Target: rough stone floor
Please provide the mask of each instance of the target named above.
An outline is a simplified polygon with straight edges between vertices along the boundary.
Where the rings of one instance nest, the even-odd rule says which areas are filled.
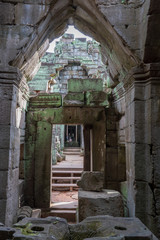
[[[77,155],[66,155],[66,160],[61,162],[58,162],[57,165],[54,165],[54,168],[81,168],[79,169],[83,168],[83,156]]]

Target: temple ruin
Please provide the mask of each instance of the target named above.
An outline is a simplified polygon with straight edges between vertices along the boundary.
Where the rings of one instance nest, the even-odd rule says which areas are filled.
[[[8,0],[1,0],[0,8],[0,130],[0,240],[17,239],[91,240],[160,239],[160,233],[160,145],[159,140],[160,130],[159,107],[160,97],[159,93],[160,63],[160,30],[159,26],[160,6],[158,0]],[[63,188],[62,184],[72,190],[79,187],[78,194],[75,224],[66,221],[66,214],[62,211],[60,217],[52,214],[52,191],[57,182],[59,188]],[[64,169],[61,176],[53,174],[54,166],[62,166],[58,161],[66,162],[64,154],[67,148],[71,151],[75,148],[79,150],[79,154],[83,157],[81,173],[81,177],[75,173],[69,176],[65,175],[73,166]],[[74,35],[64,33],[70,25],[94,39],[88,41],[84,38],[74,38]],[[58,37],[62,37],[56,44],[54,53],[46,52],[51,42]],[[66,177],[70,179],[70,183],[66,182]]]

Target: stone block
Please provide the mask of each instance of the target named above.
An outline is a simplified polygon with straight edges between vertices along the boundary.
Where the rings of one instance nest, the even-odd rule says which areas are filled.
[[[159,147],[153,152],[154,154],[153,153],[152,157],[154,168],[154,173],[153,177],[154,179],[154,183],[156,187],[160,188],[160,168],[159,159],[160,149]]]
[[[135,198],[135,203],[136,208],[135,210],[139,215],[139,217],[141,212],[142,217],[144,213],[146,213],[150,215],[154,215],[155,209],[154,203],[154,199],[153,192],[149,184],[150,183],[140,181],[136,181],[135,184],[136,193]],[[143,201],[141,200],[145,198],[145,201]]]
[[[116,179],[120,182],[125,181],[126,179],[126,158],[125,145],[120,145],[118,148],[118,179]]]
[[[47,108],[60,107],[62,104],[62,97],[59,93],[56,93],[52,94],[40,94],[36,97],[31,98],[30,101],[30,107],[35,108]]]
[[[37,24],[47,13],[49,8],[49,6],[44,5],[30,4],[26,4],[18,3],[17,5],[16,3],[15,14],[15,20],[16,24],[31,25]]]
[[[68,225],[66,220],[62,218],[56,217],[49,217],[45,218],[25,218],[21,221],[13,225],[16,230],[16,232],[14,235],[14,239],[18,240],[19,239],[25,240],[26,239],[25,230],[24,232],[23,229],[28,230],[27,239],[37,239],[37,233],[38,235],[38,239],[43,240],[51,240],[49,239],[58,240],[70,240],[70,237]],[[20,233],[21,233],[21,238],[18,238]],[[33,233],[36,233],[34,236]],[[18,227],[19,229],[18,231],[17,229]],[[20,231],[21,228],[22,231]]]
[[[1,100],[0,109],[1,116],[0,117],[0,124],[4,124],[8,125],[11,124],[11,113],[12,101],[5,100]]]
[[[1,24],[13,24],[14,18],[14,4],[6,3],[0,3],[0,10],[1,8],[0,15],[0,20]]]
[[[8,170],[8,169],[10,166],[11,160],[10,162],[11,150],[9,149],[0,149],[0,170],[5,171],[3,170]]]
[[[10,162],[10,167],[13,169],[20,167],[19,166],[20,153],[20,149],[13,148],[11,151]]]
[[[2,199],[6,199],[7,197],[8,192],[7,192],[9,188],[8,187],[8,180],[9,176],[8,175],[8,171],[0,171],[0,180],[1,184],[0,193],[0,198]]]
[[[107,137],[106,141],[107,145],[107,147],[116,147],[117,145],[118,138],[117,131],[107,131],[106,139]]]
[[[159,188],[155,188],[154,190],[155,202],[156,206],[154,207],[156,207],[156,211],[157,215],[160,215],[160,189]]]
[[[118,177],[118,148],[112,147],[108,148],[107,148],[106,152],[107,166],[107,181],[117,181]]]
[[[86,96],[86,102],[87,106],[107,106],[109,105],[108,98],[106,93],[101,91],[99,92],[93,91],[91,92],[87,91]]]
[[[0,99],[4,101],[5,100],[12,101],[10,100],[16,101],[17,97],[17,95],[18,91],[16,87],[12,85],[11,86],[6,84],[4,85],[5,84],[0,84]],[[7,72],[11,71],[11,69],[6,69],[6,73]],[[10,78],[9,75],[8,77]],[[3,76],[2,77],[3,79]]]
[[[0,28],[0,33],[1,43],[2,49],[0,49],[0,56],[1,64],[2,66],[4,62],[4,66],[10,61],[11,61],[16,58],[17,53],[17,49],[22,47],[28,42],[29,38],[29,36],[33,30],[33,27],[31,26],[17,25],[1,25]],[[10,79],[12,78],[7,78]],[[5,52],[4,50],[5,48]]]
[[[157,239],[143,223],[137,218],[124,218],[120,217],[104,216],[97,216],[93,217],[89,217],[87,218],[83,221],[78,224],[72,225],[69,226],[70,230],[71,240],[80,240],[88,238],[91,239],[97,238],[97,240],[102,239],[108,239],[109,237],[109,240],[118,238],[118,236],[120,240],[122,237],[126,240],[138,240],[142,239],[146,240],[150,240],[152,239],[157,240]]]
[[[78,195],[78,205],[79,217],[79,221],[81,221],[85,219],[86,217],[100,215],[107,215],[116,216],[118,217],[123,216],[124,212],[124,209],[122,197],[119,192],[112,190],[104,190],[101,192],[96,192],[79,190]]]
[[[140,180],[145,181],[152,182],[152,160],[150,156],[150,146],[147,144],[134,144],[134,149],[133,149],[135,157],[135,178]]]
[[[64,97],[63,102],[63,106],[83,106],[84,104],[84,94],[82,93],[69,93]]]
[[[81,180],[80,179],[77,183],[77,185],[85,191],[95,191],[99,192],[103,189],[104,181],[104,173],[102,172],[87,172],[87,171],[82,173]]]
[[[6,212],[6,208],[7,200],[5,199],[0,199],[0,213],[1,211],[0,218],[0,222],[4,223],[5,225]]]
[[[10,148],[10,126],[2,125],[0,125],[0,133],[1,131],[0,140],[0,144],[1,148],[6,149]]]
[[[76,92],[93,91],[103,91],[103,83],[102,79],[69,79],[68,82],[68,91],[71,92]]]

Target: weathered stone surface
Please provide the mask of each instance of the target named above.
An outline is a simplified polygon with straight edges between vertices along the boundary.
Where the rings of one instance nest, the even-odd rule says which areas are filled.
[[[98,216],[94,217],[89,217],[80,223],[79,224],[71,225],[68,227],[70,228],[71,240],[83,240],[87,238],[100,240],[101,239],[110,239],[108,240],[114,239],[118,240],[123,238],[128,240],[137,239],[137,240],[142,239],[147,240],[152,239],[156,240],[157,239],[138,218],[126,218],[107,216]]]
[[[33,25],[40,21],[40,19],[44,17],[46,14],[49,8],[48,6],[42,5],[37,5],[27,4],[19,3],[16,5],[15,16],[15,20],[16,24]]]
[[[87,103],[88,106],[106,106],[106,108],[109,104],[107,98],[108,100],[108,98],[106,93],[101,91],[99,92],[94,91],[92,92],[88,92],[86,93]]]
[[[79,217],[79,221],[81,221],[85,219],[86,217],[100,215],[109,215],[117,217],[119,216],[123,216],[124,209],[123,202],[122,198],[119,192],[112,190],[104,190],[101,192],[95,192],[79,190],[78,195],[78,203]]]
[[[47,108],[60,107],[62,104],[62,96],[58,93],[53,94],[53,93],[49,95],[44,93],[45,94],[40,94],[39,96],[35,97],[32,98],[30,102],[30,107],[39,108]]]
[[[48,217],[43,219],[33,218],[25,218],[21,221],[15,224],[14,225],[15,229],[17,229],[15,234],[14,235],[14,239],[18,240],[19,239],[26,239],[26,235],[27,233],[27,237],[37,240],[41,239],[44,240],[51,240],[49,239],[58,240],[69,240],[69,230],[67,222],[65,219],[56,217]]]
[[[104,173],[102,172],[92,172],[86,171],[85,173],[85,171],[82,173],[81,180],[78,181],[77,184],[81,189],[82,187],[82,190],[87,191],[95,191],[99,192],[103,189],[104,181]]]
[[[9,3],[0,3],[0,9],[3,9],[3,11],[0,11],[0,20],[1,24],[12,24],[14,19],[14,5]]]
[[[83,106],[84,104],[84,94],[82,93],[70,93],[66,95],[63,100],[63,106]]]
[[[75,79],[77,80],[73,79],[69,79],[68,84],[68,91],[71,92],[76,92],[91,91],[91,90],[94,91],[103,91],[103,84],[102,79]]]

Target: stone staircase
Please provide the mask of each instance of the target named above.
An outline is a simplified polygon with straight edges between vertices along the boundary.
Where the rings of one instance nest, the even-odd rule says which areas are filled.
[[[68,147],[66,148],[64,148],[63,153],[65,155],[80,155],[81,153],[81,148],[69,147],[71,148]]]
[[[68,190],[72,191],[74,189],[72,188],[77,189],[78,187],[76,182],[80,179],[82,171],[82,168],[57,168],[53,166],[52,169],[52,190],[59,190],[61,191]]]
[[[74,191],[78,190],[77,181],[81,178],[81,174],[83,170],[82,165],[79,164],[79,159],[77,163],[76,159],[76,155],[79,157],[81,150],[80,148],[65,148],[63,152],[70,160],[68,160],[58,163],[60,164],[54,165],[52,167],[52,191],[56,191],[60,192],[65,191]],[[52,203],[50,208],[46,209],[42,209],[42,216],[44,217],[51,216],[55,216],[59,217],[66,218],[69,223],[76,223],[77,208],[78,204],[77,200],[72,199],[74,200],[70,202],[54,202]],[[71,154],[71,160],[70,158],[69,154],[70,156]]]

